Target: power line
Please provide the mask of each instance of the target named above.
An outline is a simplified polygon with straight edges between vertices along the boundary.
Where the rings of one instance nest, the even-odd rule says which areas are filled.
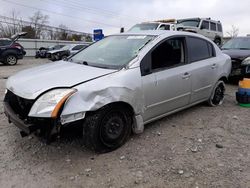
[[[65,1],[64,5],[69,5],[79,8],[94,12],[94,14],[97,14],[97,12],[100,16],[100,13],[106,15],[108,15],[114,17],[122,17],[132,21],[135,22],[143,20],[143,18],[133,17],[130,15],[126,15],[119,12],[112,11],[98,8],[90,7],[85,4],[78,3],[73,1],[65,0],[61,0],[64,1]],[[59,4],[64,4],[59,0],[53,0],[59,2],[61,3]]]
[[[0,22],[8,24],[17,25],[22,25],[22,24],[26,26],[29,26],[34,24],[31,22],[19,19],[13,18],[8,17],[0,15]],[[50,31],[56,31],[54,30],[60,31],[64,31],[70,33],[80,34],[85,35],[93,35],[90,33],[83,32],[71,30],[69,29],[64,29],[59,27],[49,26],[51,25],[40,24],[36,24],[45,30]],[[19,23],[14,23],[10,21],[16,21]]]
[[[119,28],[119,26],[111,24],[108,24],[100,22],[87,19],[79,18],[81,17],[76,17],[69,15],[64,14],[57,12],[52,11],[45,9],[35,7],[19,3],[8,0],[2,0],[2,1],[13,4],[24,7],[38,10],[47,12],[58,15],[72,18],[80,20],[82,20],[92,23],[99,24],[111,27]]]

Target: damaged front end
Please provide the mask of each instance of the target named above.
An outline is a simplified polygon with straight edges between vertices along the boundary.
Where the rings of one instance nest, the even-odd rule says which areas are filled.
[[[61,124],[58,118],[58,113],[59,115],[65,102],[69,96],[73,94],[75,90],[70,91],[72,92],[65,93],[56,100],[50,95],[52,92],[48,92],[40,97],[36,100],[26,99],[18,96],[9,90],[7,90],[4,100],[4,112],[8,119],[9,123],[13,123],[16,126],[21,130],[20,132],[22,137],[26,136],[32,133],[36,133],[39,136],[45,138],[47,143],[50,142],[51,136],[55,134],[60,132]],[[47,99],[47,104],[42,100]],[[48,102],[48,97],[50,98],[50,102]]]

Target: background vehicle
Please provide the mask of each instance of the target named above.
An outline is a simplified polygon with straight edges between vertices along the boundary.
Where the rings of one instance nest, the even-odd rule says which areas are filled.
[[[246,77],[250,77],[250,37],[246,37],[248,36],[244,37],[239,37],[233,38],[223,45],[221,49],[222,49],[223,53],[224,53],[230,56],[232,60],[232,68],[230,76],[233,77],[240,77],[238,78]]]
[[[56,50],[52,50],[47,52],[47,56],[50,60],[55,61],[64,59],[71,55],[72,55],[78,52],[78,51],[87,47],[87,45],[83,44],[70,44],[65,46],[60,49]]]
[[[169,20],[162,20],[151,22],[145,22],[138,24],[134,25],[133,27],[128,30],[128,32],[133,32],[149,30],[170,30],[174,31],[176,28],[175,24],[175,20],[171,20],[173,19]]]
[[[17,63],[18,59],[22,59],[23,57],[26,53],[24,49],[20,44],[16,42],[21,36],[24,36],[28,33],[24,32],[23,33],[19,33],[11,37],[11,39],[4,38],[0,38],[0,62],[1,62],[7,65],[14,65]]]
[[[53,45],[55,46],[45,47],[38,48],[40,49],[37,51],[36,52],[35,58],[46,58],[47,56],[47,52],[49,51],[56,50],[60,49],[66,45]]]
[[[190,18],[188,19],[183,19],[177,20],[177,26],[176,26],[178,31],[187,31],[200,34],[209,38],[215,42],[219,47],[222,43],[223,34],[222,25],[220,21],[211,20],[210,18]]]
[[[7,92],[4,101],[4,111],[8,118],[26,134],[39,130],[48,139],[52,133],[58,132],[63,126],[71,126],[77,124],[83,127],[83,138],[86,146],[99,152],[105,152],[114,150],[126,142],[131,132],[142,133],[144,129],[143,125],[201,102],[207,101],[209,105],[214,106],[222,104],[224,98],[225,88],[224,82],[231,71],[231,61],[229,56],[225,54],[213,43],[205,37],[191,33],[185,32],[149,31],[140,33],[126,33],[107,37],[95,43],[71,57],[68,61],[62,61],[41,66],[20,72],[13,76],[8,78],[6,86]]]

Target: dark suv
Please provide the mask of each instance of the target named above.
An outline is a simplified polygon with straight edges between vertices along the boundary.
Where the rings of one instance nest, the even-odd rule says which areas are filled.
[[[14,65],[17,63],[18,59],[22,59],[23,57],[26,53],[24,49],[20,44],[16,42],[20,37],[25,35],[28,33],[22,32],[24,33],[19,33],[11,37],[11,39],[5,38],[0,38],[0,62],[1,62],[7,65]]]

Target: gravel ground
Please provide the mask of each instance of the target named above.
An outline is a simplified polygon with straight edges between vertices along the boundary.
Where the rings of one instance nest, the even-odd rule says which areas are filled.
[[[6,78],[20,70],[48,62],[44,60],[24,59],[15,66],[0,66],[0,187],[6,188],[11,187],[82,187],[150,187],[154,188],[158,187],[203,188],[201,187],[243,188],[250,187],[250,123],[249,109],[239,107],[235,101],[235,93],[238,85],[226,85],[227,92],[224,104],[218,107],[211,107],[201,104],[147,125],[144,133],[140,135],[132,135],[130,140],[122,147],[113,152],[99,155],[87,150],[81,143],[81,139],[77,136],[61,138],[49,145],[45,145],[36,136],[21,137],[18,130],[13,124],[9,124],[3,113],[2,103]]]

